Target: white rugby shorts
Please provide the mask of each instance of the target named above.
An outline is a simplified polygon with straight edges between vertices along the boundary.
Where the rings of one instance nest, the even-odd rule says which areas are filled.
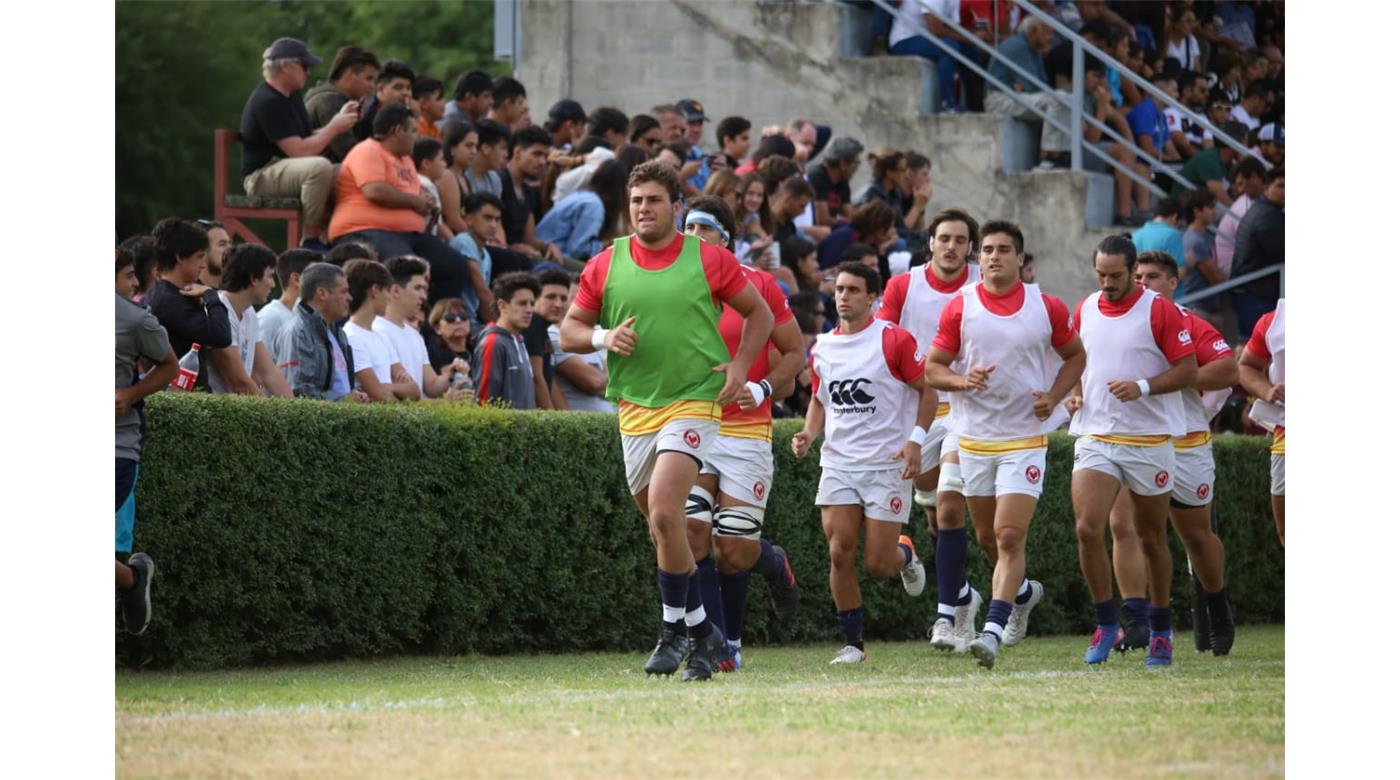
[[[632,496],[639,495],[649,484],[659,451],[673,451],[689,455],[700,464],[704,464],[708,450],[717,437],[719,425],[718,421],[690,419],[675,419],[668,422],[659,430],[651,434],[635,435],[620,434],[626,475]]]
[[[951,438],[956,445],[956,437],[949,437],[949,430],[946,424],[947,415],[937,419],[931,424],[921,449],[921,474],[926,473],[939,466],[942,457],[945,452],[945,443]]]
[[[823,467],[815,501],[816,506],[861,505],[868,519],[907,524],[911,506],[913,479],[901,479],[902,468],[856,471]]]
[[[719,491],[743,502],[761,508],[765,508],[772,485],[774,470],[772,446],[771,442],[751,438],[717,435],[708,450],[700,473],[719,475]]]
[[[1074,470],[1090,469],[1111,475],[1134,493],[1145,496],[1154,496],[1171,492],[1173,488],[1172,472],[1175,462],[1172,442],[1168,441],[1159,445],[1143,446],[1110,443],[1082,435],[1075,443]]]
[[[1280,453],[1271,455],[1270,471],[1271,477],[1271,495],[1281,496],[1285,496],[1285,454]]]
[[[1214,498],[1215,465],[1210,442],[1200,446],[1174,450],[1174,458],[1172,498],[1177,502],[1192,507],[1208,506]]]
[[[963,484],[962,495],[972,497],[997,496],[1012,493],[1028,495],[1038,499],[1042,493],[1047,457],[1047,448],[1038,448],[1019,450],[996,454],[975,454],[962,449],[959,453],[960,469]]]

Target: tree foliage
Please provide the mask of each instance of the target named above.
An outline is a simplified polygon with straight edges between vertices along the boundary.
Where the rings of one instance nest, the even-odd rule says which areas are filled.
[[[255,2],[119,2],[116,8],[116,188],[118,232],[123,237],[147,231],[162,216],[207,217],[213,206],[213,129],[220,127],[236,128],[246,99],[260,78],[261,53],[278,36],[300,37],[325,62],[313,70],[310,85],[325,78],[335,51],[347,42],[369,47],[383,60],[400,58],[420,72],[441,79],[449,90],[459,74],[474,67],[496,74],[509,73],[509,64],[492,60],[493,3],[478,0],[379,2],[367,0],[296,2],[262,0]],[[235,170],[229,187],[242,192]]]

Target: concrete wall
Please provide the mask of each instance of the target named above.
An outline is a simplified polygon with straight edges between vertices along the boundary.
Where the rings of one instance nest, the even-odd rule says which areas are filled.
[[[802,116],[832,126],[834,135],[852,135],[871,149],[887,146],[921,151],[933,160],[934,208],[957,204],[982,219],[1009,218],[1021,224],[1037,263],[1039,279],[1047,289],[1073,302],[1095,288],[1087,257],[1107,231],[1085,229],[1092,174],[1065,171],[1003,173],[1000,120],[992,115],[927,115],[933,66],[918,58],[841,58],[842,5],[837,4],[773,3],[727,0],[523,0],[521,49],[516,74],[529,91],[533,114],[542,119],[552,101],[568,95],[589,109],[610,104],[631,115],[684,98],[699,99],[714,120],[733,114],[749,117],[756,129]],[[715,145],[710,123],[704,143]],[[1101,196],[1102,180],[1092,187]]]

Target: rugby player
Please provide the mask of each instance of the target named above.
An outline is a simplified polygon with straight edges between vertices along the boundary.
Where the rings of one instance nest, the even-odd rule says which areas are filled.
[[[1137,252],[1129,238],[1112,235],[1098,245],[1093,261],[1100,290],[1080,303],[1073,319],[1087,355],[1080,402],[1069,432],[1077,437],[1071,486],[1081,567],[1094,604],[1097,625],[1083,659],[1089,664],[1103,663],[1119,640],[1120,627],[1113,597],[1104,532],[1112,505],[1122,485],[1129,489],[1134,521],[1147,565],[1150,633],[1147,666],[1169,666],[1172,659],[1170,600],[1173,561],[1165,538],[1174,463],[1172,440],[1187,433],[1180,391],[1192,387],[1198,370],[1190,330],[1170,300],[1136,284],[1131,273]]]
[[[742,628],[751,571],[767,577],[778,620],[785,623],[794,617],[800,594],[784,550],[760,538],[764,514],[773,478],[772,403],[789,395],[805,357],[805,342],[785,297],[773,276],[745,265],[742,270],[773,314],[774,324],[769,342],[750,368],[746,393],[740,394],[739,401],[723,408],[719,432],[709,450],[686,506],[687,533],[699,572],[702,601],[712,620],[723,627],[733,655],[718,666],[723,671],[733,671],[741,666]],[[690,203],[684,220],[685,232],[713,245],[731,248],[736,224],[731,210],[721,197],[701,196]],[[738,346],[744,321],[733,308],[725,305],[718,328],[732,354]]]
[[[926,366],[929,388],[951,392],[951,429],[957,433],[963,491],[977,528],[990,528],[997,543],[990,602],[984,629],[967,647],[982,667],[993,667],[1017,603],[1022,606],[1016,642],[1023,636],[1029,611],[1043,596],[1043,586],[1025,579],[1025,538],[1043,487],[1051,419],[1063,398],[1075,387],[1085,366],[1085,352],[1073,329],[1065,303],[1020,280],[1025,247],[1019,226],[997,220],[982,226],[980,265],[984,276],[979,283],[965,287],[944,309]],[[941,648],[939,626],[947,633],[949,622],[941,615],[935,626],[935,645]],[[1062,361],[1051,382],[1046,382],[1055,353]],[[967,370],[963,375],[951,368],[956,360]]]
[[[709,679],[726,652],[723,637],[707,618],[701,600],[694,558],[686,540],[684,509],[707,449],[718,432],[721,408],[745,393],[748,370],[769,338],[773,316],[730,252],[676,232],[680,187],[675,169],[658,160],[635,166],[628,180],[628,209],[636,233],[620,238],[589,261],[581,276],[579,291],[559,329],[562,350],[579,353],[608,349],[608,398],[617,402],[620,434],[630,492],[648,521],[656,548],[663,623],[656,647],[643,668],[648,673],[673,674],[690,650],[682,681]],[[743,332],[733,360],[718,329],[722,301],[744,318]]]
[[[871,314],[882,285],[878,271],[853,261],[837,266],[835,297],[840,323],[836,329],[819,337],[811,352],[812,393],[804,428],[790,442],[797,458],[805,457],[818,433],[826,435],[821,452],[822,471],[815,502],[820,508],[830,556],[830,585],[841,629],[847,643],[830,663],[851,664],[865,661],[862,598],[855,568],[857,546],[864,528],[864,570],[875,579],[901,574],[907,593],[918,596],[925,584],[925,569],[915,554],[912,541],[900,532],[908,519],[913,477],[919,472],[923,440],[932,421],[931,405],[919,404],[924,388],[924,366],[911,333]]]
[[[1239,358],[1240,384],[1258,399],[1250,409],[1249,416],[1262,426],[1272,429],[1273,437],[1271,448],[1271,503],[1280,544],[1284,545],[1285,471],[1284,357],[1285,346],[1284,335],[1285,299],[1280,298],[1275,310],[1260,318]]]

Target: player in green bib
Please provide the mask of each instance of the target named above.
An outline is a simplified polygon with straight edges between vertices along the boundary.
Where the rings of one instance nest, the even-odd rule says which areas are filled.
[[[722,406],[745,392],[748,369],[768,340],[774,317],[729,251],[675,231],[679,207],[679,180],[674,169],[657,160],[635,167],[629,178],[629,216],[636,233],[619,239],[590,260],[581,276],[579,293],[560,327],[560,345],[564,351],[584,353],[608,349],[608,397],[618,404],[619,426],[629,487],[638,507],[647,518],[656,550],[664,623],[655,649],[643,668],[649,673],[670,674],[677,670],[688,649],[687,634],[693,646],[681,680],[707,680],[727,654],[722,632],[713,626],[702,607],[694,557],[685,535],[685,502],[695,482],[708,445],[717,436]],[[722,302],[731,305],[745,320],[743,336],[732,361],[718,328]]]

